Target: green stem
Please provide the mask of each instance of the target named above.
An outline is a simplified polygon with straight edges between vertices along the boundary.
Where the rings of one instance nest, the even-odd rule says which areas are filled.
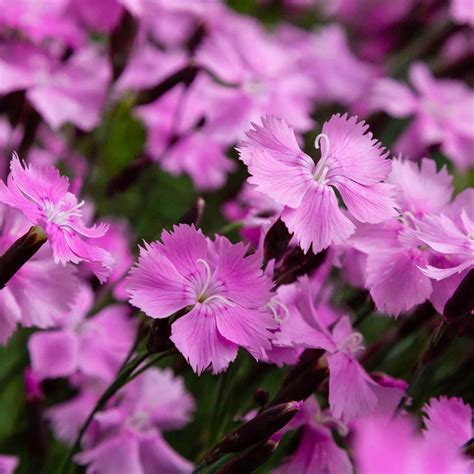
[[[176,353],[174,349],[174,348],[161,353],[157,354],[153,357],[144,365],[130,376],[127,381],[127,383],[129,383],[148,369],[153,366],[159,361],[167,357]]]
[[[129,377],[137,367],[139,367],[149,356],[148,352],[138,356],[134,359],[119,373],[117,377],[102,394],[94,408],[82,426],[71,449],[62,471],[63,474],[67,474],[74,455],[79,449],[83,437],[94,417],[98,412],[102,410],[115,393],[129,381]]]

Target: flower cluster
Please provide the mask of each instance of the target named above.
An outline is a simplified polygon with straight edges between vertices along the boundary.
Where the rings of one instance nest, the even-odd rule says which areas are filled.
[[[0,0],[0,377],[1,383],[0,474],[27,472],[71,473],[76,468],[89,474],[173,474],[246,472],[360,474],[467,474],[473,471],[472,348],[474,301],[474,97],[472,78],[474,7],[469,1],[297,0],[241,2],[218,0]]]

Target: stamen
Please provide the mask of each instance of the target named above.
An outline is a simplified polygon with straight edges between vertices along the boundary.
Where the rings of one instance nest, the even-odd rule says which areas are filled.
[[[289,316],[290,316],[289,311],[286,305],[279,301],[270,301],[266,306],[272,313],[275,320],[280,324],[288,320]],[[283,310],[284,317],[283,319],[281,318],[277,308],[281,308],[282,312]]]
[[[230,300],[220,295],[212,295],[205,299],[204,303],[207,303],[213,300],[216,300],[220,301],[229,306],[235,306],[235,304]]]
[[[363,338],[362,334],[358,332],[354,332],[350,334],[338,345],[341,350],[345,350],[347,349],[354,353],[364,348],[362,344]]]
[[[321,157],[316,166],[313,174],[314,178],[320,182],[324,181],[329,170],[329,168],[325,166],[329,155],[330,144],[329,139],[327,135],[321,132],[315,139],[314,146],[318,151],[321,147],[322,152],[321,153]],[[321,141],[325,141],[325,145],[324,150],[322,150]]]
[[[199,258],[198,260],[197,258],[197,263],[200,263],[204,265],[206,274],[206,279],[202,288],[198,296],[198,300],[200,300],[204,295],[208,288],[210,284],[212,275],[210,267],[208,263],[208,262],[203,259]]]

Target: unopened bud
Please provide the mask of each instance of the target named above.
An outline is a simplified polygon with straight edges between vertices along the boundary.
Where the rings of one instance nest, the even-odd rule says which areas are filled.
[[[38,402],[44,399],[44,395],[41,386],[41,381],[37,375],[33,372],[31,368],[27,367],[24,372],[24,377],[25,397],[28,402]]]
[[[189,209],[181,218],[179,222],[183,224],[189,224],[189,225],[193,224],[198,228],[201,221],[205,206],[205,202],[202,197],[198,197],[193,205]]]
[[[272,225],[265,236],[264,245],[264,257],[267,262],[273,259],[279,260],[284,255],[292,236],[283,222],[279,217],[276,222]]]
[[[29,229],[29,231],[12,244],[4,254],[0,258],[0,289],[4,288],[8,282],[20,269],[41,247],[47,240],[47,236],[40,226],[34,226]]]
[[[225,464],[218,470],[216,474],[232,474],[251,473],[270,459],[271,456],[278,446],[278,443],[272,440],[267,440],[260,443],[249,449],[242,454],[231,460]]]
[[[443,312],[444,317],[450,322],[453,322],[462,318],[470,315],[474,309],[474,269],[471,269],[463,279],[453,295],[449,298],[444,307]]]
[[[206,463],[211,463],[224,454],[243,451],[249,447],[266,439],[285,426],[300,410],[302,406],[302,402],[298,401],[291,401],[272,406],[264,410],[255,417],[236,430],[230,433],[219,443],[215,447],[206,458]]]
[[[171,331],[171,327],[168,319],[155,319],[151,325],[149,334],[147,342],[147,351],[150,353],[156,353],[163,352],[173,347],[173,345],[170,339]]]
[[[327,379],[328,373],[328,368],[321,364],[319,360],[324,351],[320,350],[311,350],[311,352],[305,352],[299,364],[293,368],[285,379],[280,390],[271,402],[272,405],[286,402],[290,400],[304,400],[314,393],[321,383]]]
[[[306,253],[299,247],[295,247],[290,253],[286,255],[281,264],[276,270],[274,278],[278,286],[280,285],[293,283],[299,277],[306,274],[310,275],[325,262],[327,251],[327,249],[315,254],[310,250]]]
[[[268,403],[269,399],[269,393],[267,390],[261,389],[260,388],[255,391],[254,398],[256,404],[261,407],[265,406]]]

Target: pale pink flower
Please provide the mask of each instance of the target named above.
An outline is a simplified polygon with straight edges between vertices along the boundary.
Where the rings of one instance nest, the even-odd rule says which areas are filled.
[[[467,474],[472,472],[473,462],[462,455],[462,445],[458,441],[471,431],[466,429],[471,422],[469,417],[471,409],[459,401],[448,400],[444,398],[440,403],[445,406],[438,406],[436,400],[431,400],[432,407],[428,406],[426,410],[436,419],[434,423],[429,420],[424,421],[430,426],[428,435],[425,431],[424,438],[415,429],[414,423],[407,417],[398,416],[391,418],[373,416],[359,421],[356,427],[354,451],[357,469],[361,474],[378,474],[382,472],[388,474],[433,474]],[[460,428],[464,435],[460,437],[459,422],[464,426]],[[441,409],[443,418],[438,418]],[[449,417],[455,415],[454,419]]]
[[[403,383],[394,383],[390,380],[376,380],[369,375],[357,360],[358,355],[363,351],[363,336],[353,330],[349,317],[338,315],[326,302],[319,283],[307,278],[300,278],[297,283],[279,288],[278,295],[278,303],[285,311],[285,318],[281,320],[279,329],[274,336],[273,345],[277,347],[290,348],[318,348],[325,349],[329,370],[329,402],[332,415],[336,418],[345,422],[351,421],[377,410],[390,416],[403,395],[405,389]]]
[[[26,89],[26,96],[52,129],[57,129],[65,123],[72,123],[82,130],[89,131],[96,127],[101,117],[102,109],[105,99],[106,87],[110,78],[110,69],[104,57],[92,46],[78,50],[73,55],[65,64],[39,48],[25,44],[15,43],[2,45],[0,56],[0,74],[2,78],[0,85],[0,93],[4,94],[15,91]]]
[[[212,190],[220,188],[225,182],[228,173],[235,169],[235,164],[225,154],[226,147],[215,139],[207,128],[196,130],[198,124],[205,114],[204,107],[206,103],[200,92],[205,91],[205,86],[210,80],[200,75],[189,88],[178,86],[151,104],[137,108],[136,112],[146,125],[148,133],[146,147],[153,160],[159,163],[160,167],[174,175],[188,174],[192,179],[196,188],[200,190]]]
[[[372,108],[384,110],[392,116],[401,118],[413,116],[413,120],[394,146],[394,150],[414,158],[420,157],[432,145],[441,145],[441,151],[461,169],[465,170],[473,165],[474,129],[470,126],[474,120],[474,92],[461,81],[435,79],[428,68],[423,63],[415,63],[410,68],[409,77],[415,91],[404,84],[391,79],[382,79],[375,84],[371,98]]]
[[[308,131],[313,123],[310,116],[312,109],[315,86],[308,76],[301,71],[292,60],[291,49],[265,31],[261,24],[250,18],[236,15],[225,15],[227,21],[211,32],[197,51],[196,61],[226,85],[215,83],[208,87],[206,94],[210,107],[207,118],[209,130],[216,139],[229,145],[241,138],[251,122],[257,121],[262,115],[271,114],[282,117],[298,131]]]
[[[63,316],[57,323],[58,329],[34,333],[30,338],[28,344],[32,368],[37,375],[43,378],[70,377],[78,373],[92,378],[96,378],[107,382],[113,378],[133,343],[135,332],[134,322],[129,316],[129,308],[124,305],[109,305],[100,311],[92,317],[86,317],[93,305],[93,295],[91,289],[83,285],[76,303],[67,315]]]
[[[50,246],[47,242],[12,278],[6,287],[0,291],[0,343],[4,344],[13,332],[18,324],[27,327],[34,327],[47,328],[55,325],[55,318],[69,310],[79,290],[79,283],[75,275],[73,266],[69,264],[65,266],[59,266],[55,264]],[[21,214],[0,204],[0,253],[3,254],[15,241],[26,233],[30,227]]]
[[[194,407],[194,401],[186,391],[182,379],[175,377],[169,369],[151,369],[125,387],[111,406],[96,415],[85,440],[84,449],[75,459],[81,464],[88,464],[86,472],[106,474],[164,472],[171,474],[183,474],[192,472],[192,464],[177,453],[167,443],[160,432],[182,427],[189,421],[191,412]]]
[[[435,246],[429,248],[423,239],[429,240],[433,232],[440,236],[443,227],[430,225],[444,219],[435,215],[448,208],[452,193],[452,180],[445,167],[437,172],[435,161],[423,159],[420,167],[415,163],[405,160],[394,159],[392,165],[392,172],[387,180],[396,187],[400,213],[400,217],[375,225],[360,225],[351,240],[355,248],[368,255],[366,268],[367,276],[366,284],[378,309],[392,316],[398,316],[401,312],[410,310],[414,305],[422,303],[429,298],[441,313],[445,302],[459,284],[461,276],[457,275],[441,284],[436,284],[431,280],[435,275],[420,269],[429,268],[433,265],[442,266],[443,270],[439,270],[443,275],[450,276],[469,267],[469,239],[461,230],[457,231],[462,241],[461,248]],[[447,244],[446,235],[443,234],[442,241]]]
[[[317,473],[352,474],[353,468],[347,452],[336,444],[330,429],[336,428],[341,436],[347,435],[349,429],[338,420],[334,419],[330,414],[320,408],[314,396],[305,401],[303,408],[288,425],[288,429],[304,428],[296,451],[278,468],[272,472],[276,474],[304,474]]]
[[[452,445],[453,449],[458,450],[465,444],[471,440],[473,436],[472,414],[472,407],[459,398],[449,398],[442,396],[437,399],[433,397],[423,408],[425,415],[424,421],[425,425],[424,435],[425,439],[429,440],[433,437],[444,437],[446,444]]]
[[[474,5],[472,0],[450,0],[450,12],[452,19],[458,23],[471,25],[469,26],[474,27]]]
[[[85,262],[103,284],[112,271],[114,260],[110,253],[98,246],[91,243],[91,239],[96,239],[105,235],[108,226],[102,224],[98,226],[86,227],[83,222],[81,208],[85,201],[78,202],[76,196],[68,191],[69,185],[69,180],[60,174],[56,168],[49,166],[26,165],[19,160],[18,156],[14,155],[10,163],[10,173],[6,184],[0,181],[0,202],[20,211],[31,223],[41,226],[46,234],[54,256],[55,262],[65,264],[69,262],[76,263]]]
[[[275,327],[273,317],[262,309],[270,299],[270,281],[262,274],[260,255],[245,256],[246,248],[242,243],[233,245],[226,238],[217,236],[213,242],[192,226],[176,225],[171,233],[164,231],[161,237],[162,242],[155,242],[140,249],[140,257],[137,265],[130,272],[127,285],[131,303],[153,318],[166,318],[187,307],[193,307],[190,311],[172,324],[172,340],[197,373],[202,373],[211,363],[214,373],[224,371],[230,362],[234,360],[239,346],[246,348],[257,358],[263,358],[265,349],[270,349],[271,329]]]
[[[15,456],[7,455],[2,454],[1,456],[0,454],[0,473],[3,474],[14,474],[15,471],[19,463],[19,459]]]
[[[46,2],[41,1],[21,0],[16,0],[13,2],[9,0],[0,0],[0,25],[4,28],[6,27],[16,29],[27,36],[33,41],[38,44],[46,40],[58,40],[75,48],[82,45],[86,41],[86,36],[80,27],[73,15],[68,14],[70,0],[50,0]]]
[[[281,120],[274,117],[262,118],[262,126],[256,125],[248,133],[248,139],[243,142],[239,150],[241,159],[248,167],[251,176],[248,181],[257,186],[257,190],[269,196],[285,206],[280,217],[294,235],[302,249],[307,252],[311,246],[315,254],[333,244],[344,242],[354,233],[355,226],[339,207],[333,186],[341,195],[351,216],[362,222],[378,223],[396,215],[392,186],[382,182],[390,171],[391,164],[381,146],[367,131],[368,126],[352,117],[336,115],[323,125],[322,133],[316,139],[315,145],[323,153],[317,164],[300,149],[292,129]]]

